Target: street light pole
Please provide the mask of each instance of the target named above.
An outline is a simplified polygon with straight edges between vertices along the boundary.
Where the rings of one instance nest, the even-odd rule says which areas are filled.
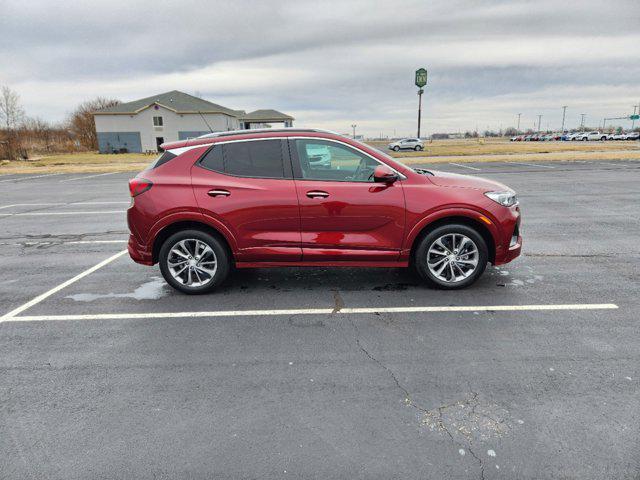
[[[581,119],[580,130],[583,131],[584,131],[585,120],[586,114],[583,113],[579,115],[581,115]]]
[[[420,139],[421,121],[422,100],[422,95],[424,91],[421,87],[418,92],[419,102],[418,115],[417,134],[417,138]]]
[[[565,133],[564,132],[565,119],[567,106],[563,106],[563,113],[562,122],[561,133]]]
[[[355,130],[357,126],[356,124],[352,124],[351,126],[353,130],[353,139],[357,138],[356,137],[356,135]]]
[[[634,105],[634,110],[633,114],[636,115],[636,109],[639,108],[640,108],[640,105]],[[632,125],[631,130],[633,131],[635,127],[635,119],[632,120]]]
[[[517,115],[518,117],[517,126],[516,130],[519,135],[520,129],[520,125],[521,113],[518,113]]]
[[[414,83],[418,88],[418,94],[419,100],[418,113],[417,134],[417,138],[420,139],[421,123],[422,97],[424,91],[423,87],[425,87],[427,82],[427,76],[428,74],[426,68],[419,68],[415,73],[415,79]]]
[[[541,119],[543,115],[541,114],[539,114],[538,117],[538,125],[537,132],[540,133],[541,123]]]

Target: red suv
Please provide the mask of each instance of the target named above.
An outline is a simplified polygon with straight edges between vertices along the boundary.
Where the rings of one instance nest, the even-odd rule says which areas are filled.
[[[511,261],[520,254],[522,240],[519,233],[520,213],[515,192],[500,183],[480,178],[406,167],[377,149],[327,131],[289,128],[218,133],[163,145],[165,152],[147,169],[129,182],[132,203],[127,213],[131,233],[128,248],[133,261],[147,265],[158,263],[166,282],[181,292],[193,294],[212,290],[223,281],[233,266],[240,268],[295,266],[402,267],[413,266],[426,282],[444,289],[467,287],[482,274],[488,261],[496,265]]]

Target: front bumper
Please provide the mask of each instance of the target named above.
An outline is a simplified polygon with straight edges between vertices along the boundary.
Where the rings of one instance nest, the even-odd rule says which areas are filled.
[[[497,246],[496,251],[494,265],[500,265],[508,263],[515,259],[521,254],[523,239],[520,233],[520,226],[521,220],[520,209],[517,205],[510,208],[507,217],[502,219],[501,223],[504,237]]]

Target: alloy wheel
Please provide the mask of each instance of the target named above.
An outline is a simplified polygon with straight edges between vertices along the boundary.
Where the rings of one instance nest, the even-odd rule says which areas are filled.
[[[177,282],[188,287],[200,287],[206,285],[212,281],[216,273],[218,267],[216,254],[210,246],[201,240],[192,238],[180,240],[172,246],[167,257],[167,266],[170,273]]]
[[[448,233],[436,239],[431,245],[427,253],[427,266],[432,275],[441,281],[452,284],[459,282],[467,278],[474,273],[478,266],[479,258],[479,253],[478,248],[474,241],[462,234],[456,233]]]

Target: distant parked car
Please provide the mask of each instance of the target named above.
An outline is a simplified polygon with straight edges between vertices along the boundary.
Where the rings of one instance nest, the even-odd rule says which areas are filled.
[[[331,153],[326,145],[316,144],[308,146],[307,151],[308,159],[311,166],[315,167],[324,168],[331,168]]]
[[[388,147],[391,150],[396,151],[407,149],[419,151],[424,149],[424,143],[420,139],[414,138],[406,138],[389,144]]]
[[[524,135],[516,135],[518,136],[511,137],[510,140],[511,141],[523,141],[525,137]]]
[[[599,131],[591,131],[589,132],[584,132],[580,134],[577,138],[577,140],[586,141],[603,141],[607,140],[607,135]]]
[[[640,132],[628,132],[625,139],[628,140],[639,140],[640,138]]]

